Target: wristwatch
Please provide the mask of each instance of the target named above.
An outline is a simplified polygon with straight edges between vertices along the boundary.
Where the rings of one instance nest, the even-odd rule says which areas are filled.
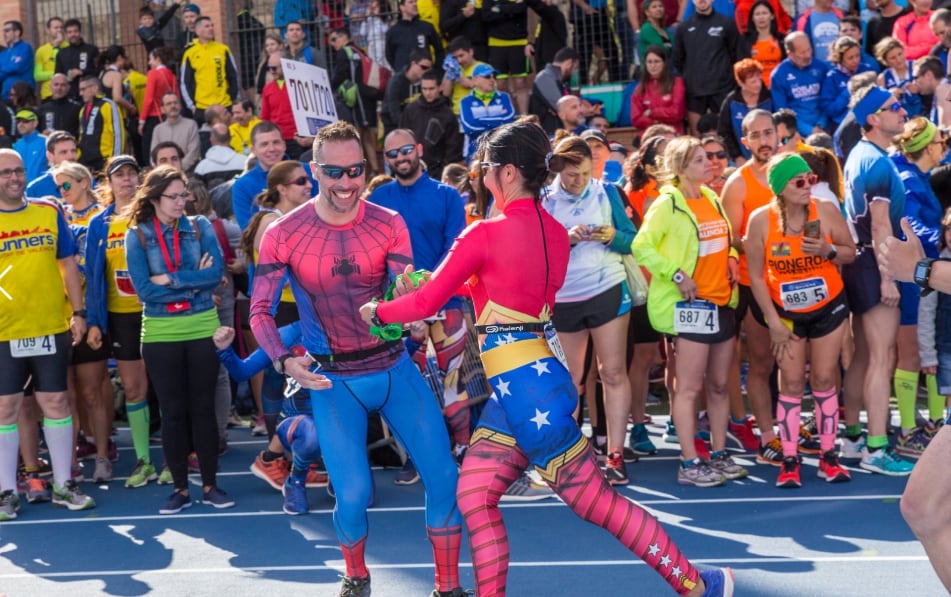
[[[72,316],[75,317],[80,318],[87,319],[87,310],[85,309],[77,309],[79,310],[74,310]]]
[[[287,353],[273,361],[273,366],[276,371],[280,374],[285,374],[285,363],[288,359],[293,357],[293,354]]]
[[[928,293],[932,290],[929,283],[932,266],[935,260],[931,258],[926,258],[917,262],[914,271],[914,282],[922,289],[921,294],[923,295]]]
[[[831,261],[835,260],[837,256],[837,249],[835,245],[833,243],[829,252],[826,256],[826,260]]]
[[[377,314],[378,303],[374,303],[371,308],[370,318],[373,325],[381,328],[387,325],[381,320]]]
[[[682,270],[677,270],[673,276],[672,281],[676,284],[680,284],[687,278]]]

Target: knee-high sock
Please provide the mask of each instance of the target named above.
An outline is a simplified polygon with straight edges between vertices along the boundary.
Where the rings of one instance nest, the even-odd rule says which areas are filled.
[[[140,459],[147,463],[151,462],[149,450],[149,415],[148,404],[146,400],[134,403],[126,403],[126,409],[133,443],[137,459]]]
[[[63,487],[71,478],[71,468],[73,448],[73,423],[71,415],[65,418],[56,420],[44,418],[44,433],[49,451],[50,459],[53,471],[54,482],[57,487]]]
[[[16,423],[6,425],[0,425],[0,490],[17,492],[17,460],[19,452],[19,438],[18,427]]]
[[[936,376],[932,374],[927,374],[925,378],[928,396],[929,419],[933,421],[941,420],[945,418],[946,397],[938,393]]]
[[[457,489],[457,501],[468,530],[477,595],[484,596],[504,596],[509,559],[509,543],[498,505],[500,498],[511,483],[515,481],[528,464],[527,458],[513,446],[505,446],[486,440],[476,440],[467,451],[460,474]]]
[[[345,562],[346,570],[346,576],[353,578],[365,578],[369,576],[368,568],[366,568],[364,552],[365,551],[366,535],[351,545],[341,544],[341,548]]]
[[[553,472],[554,480],[550,480],[548,472],[540,471],[545,479],[577,516],[593,524],[600,526],[612,534],[628,549],[657,571],[678,594],[686,594],[695,588],[699,577],[699,572],[679,549],[656,518],[631,501],[622,496],[607,483],[590,448],[584,447],[576,456],[570,456],[575,447],[556,459],[570,459]]]
[[[776,415],[780,438],[782,445],[784,457],[793,457],[797,456],[799,431],[801,423],[800,414],[802,397],[780,394],[778,398]]]
[[[918,372],[899,369],[896,369],[893,378],[893,387],[897,402],[900,418],[900,423],[903,430],[908,430],[916,427],[916,413],[915,404],[917,392]]]
[[[834,449],[835,440],[838,430],[838,412],[837,389],[833,386],[832,388],[822,391],[813,390],[813,395],[815,402],[815,411],[819,433],[821,450],[824,452]]]
[[[436,590],[442,592],[451,591],[460,586],[458,570],[459,555],[461,543],[461,525],[452,527],[436,528],[427,527],[427,534],[433,548],[435,568],[435,582]]]

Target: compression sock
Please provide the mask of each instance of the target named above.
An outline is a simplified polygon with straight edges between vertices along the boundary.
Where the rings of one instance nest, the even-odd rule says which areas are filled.
[[[813,394],[815,405],[815,413],[819,432],[820,446],[823,453],[835,449],[835,441],[838,430],[838,413],[837,391],[834,386],[827,390],[821,391],[813,390]]]
[[[867,447],[870,452],[875,451],[888,446],[889,443],[887,435],[874,436],[870,435],[867,438]]]
[[[142,460],[147,463],[150,463],[149,443],[149,415],[148,404],[146,400],[134,403],[126,403],[126,410],[132,438],[137,460]]]
[[[71,415],[63,419],[54,420],[44,417],[44,433],[48,449],[53,472],[54,482],[57,487],[63,487],[71,478],[71,470],[73,447],[73,421]]]
[[[929,420],[934,421],[944,420],[945,416],[946,397],[938,393],[936,376],[928,373],[925,377],[928,397]]]
[[[437,590],[441,592],[448,592],[460,586],[458,567],[461,542],[461,525],[452,527],[436,528],[427,527],[427,535],[432,545],[435,565],[435,585]]]
[[[802,396],[796,397],[780,394],[778,398],[776,415],[780,438],[784,457],[797,457],[799,432],[801,421],[800,415]]]
[[[603,528],[612,534],[626,547],[661,575],[678,594],[687,594],[696,587],[699,577],[699,572],[680,551],[655,517],[618,493],[606,480],[592,451],[581,446],[582,438],[580,442],[552,460],[546,470],[537,469],[542,476],[576,515],[589,522]]]
[[[898,407],[900,418],[900,423],[903,433],[907,433],[916,426],[916,410],[915,406],[917,390],[918,376],[918,372],[899,369],[896,369],[893,377],[893,387]]]
[[[6,425],[0,425],[0,462],[0,490],[17,492],[17,462],[19,451],[19,436],[17,423]]]
[[[846,425],[844,432],[844,437],[848,439],[853,442],[859,439],[862,435],[862,429],[861,424],[857,424],[853,425]]]
[[[365,578],[369,576],[369,572],[366,566],[364,553],[365,549],[366,535],[351,545],[341,544],[342,553],[345,561],[346,571],[346,576],[352,578]]]

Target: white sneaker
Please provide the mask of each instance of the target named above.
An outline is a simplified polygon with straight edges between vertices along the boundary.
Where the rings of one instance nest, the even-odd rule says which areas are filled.
[[[848,439],[847,437],[843,437],[839,456],[840,459],[853,460],[857,460],[861,459],[863,455],[862,452],[866,445],[866,440],[864,435],[854,441]]]

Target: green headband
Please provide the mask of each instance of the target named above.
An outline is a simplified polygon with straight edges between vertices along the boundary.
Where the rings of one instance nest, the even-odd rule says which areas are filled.
[[[935,124],[930,121],[927,121],[926,127],[906,143],[901,144],[901,150],[906,154],[918,152],[926,148],[934,139],[937,132],[937,128]]]
[[[778,196],[790,180],[795,177],[802,174],[810,173],[811,170],[806,161],[798,154],[791,154],[786,157],[774,165],[769,171],[767,175],[769,186],[773,193]]]

